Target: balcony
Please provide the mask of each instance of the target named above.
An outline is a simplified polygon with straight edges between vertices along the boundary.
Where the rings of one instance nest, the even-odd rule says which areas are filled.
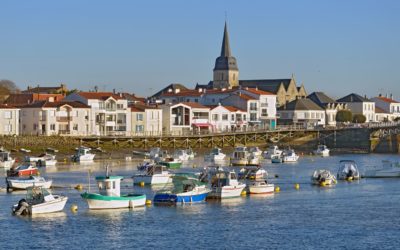
[[[58,133],[59,131],[59,135],[68,135],[72,132],[69,130],[59,130]]]
[[[56,116],[56,121],[59,122],[68,122],[72,121],[72,117],[68,116],[58,116],[57,118]]]
[[[268,103],[261,103],[260,106],[263,107],[268,107]]]

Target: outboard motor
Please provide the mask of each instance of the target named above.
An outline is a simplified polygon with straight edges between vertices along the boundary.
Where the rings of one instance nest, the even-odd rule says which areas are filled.
[[[29,205],[26,201],[25,199],[21,199],[18,203],[17,207],[14,207],[13,210],[13,214],[16,215],[27,215],[29,212]]]

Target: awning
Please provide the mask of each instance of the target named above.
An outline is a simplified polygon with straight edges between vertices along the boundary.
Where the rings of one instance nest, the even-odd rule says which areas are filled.
[[[208,127],[213,125],[209,123],[208,123],[192,123],[192,126],[199,127]]]

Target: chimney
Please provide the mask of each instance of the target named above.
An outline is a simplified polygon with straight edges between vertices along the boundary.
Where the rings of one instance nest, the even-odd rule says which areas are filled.
[[[391,92],[390,97],[390,99],[394,100],[393,99],[393,94]]]
[[[115,88],[113,88],[113,94],[117,93],[116,92]]]
[[[385,97],[388,98],[388,94],[387,92]]]
[[[382,97],[382,95],[383,94],[379,93],[379,97]]]

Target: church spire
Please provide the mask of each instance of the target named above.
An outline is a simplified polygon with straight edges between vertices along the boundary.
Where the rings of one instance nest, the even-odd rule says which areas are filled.
[[[231,53],[229,41],[229,36],[227,27],[227,23],[225,21],[224,33],[222,45],[221,52],[221,57],[231,57]]]

